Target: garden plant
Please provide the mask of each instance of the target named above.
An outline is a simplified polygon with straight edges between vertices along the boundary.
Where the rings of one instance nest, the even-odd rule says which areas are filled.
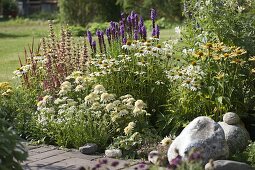
[[[186,18],[185,25],[175,28],[175,38],[162,42],[160,38],[160,20],[156,21],[157,11],[151,8],[150,15],[151,28],[147,28],[143,17],[133,11],[129,13],[122,13],[119,22],[111,21],[105,30],[105,25],[96,30],[92,27],[81,37],[74,39],[71,32],[72,27],[62,26],[59,36],[54,30],[52,22],[49,23],[49,36],[42,39],[37,49],[33,44],[25,52],[25,58],[19,57],[20,67],[14,71],[14,75],[20,82],[20,86],[13,88],[7,83],[0,83],[1,97],[1,117],[11,124],[23,138],[70,148],[77,148],[87,143],[95,143],[99,145],[101,150],[108,148],[117,148],[122,150],[125,156],[135,158],[142,149],[159,142],[164,136],[177,135],[190,121],[199,116],[208,116],[217,121],[222,120],[223,114],[230,111],[234,112],[243,118],[255,113],[255,85],[254,26],[254,19],[250,19],[254,11],[254,1],[245,0],[241,2],[234,0],[225,0],[219,3],[208,0],[198,1],[184,1],[184,14]],[[190,160],[185,161],[178,157],[171,163],[176,169],[201,168],[199,153],[195,152],[189,155]],[[254,165],[254,142],[243,153],[247,158],[247,162]],[[169,141],[170,137],[166,137],[162,142]],[[240,159],[237,155],[232,159]],[[101,165],[108,164],[102,161]]]

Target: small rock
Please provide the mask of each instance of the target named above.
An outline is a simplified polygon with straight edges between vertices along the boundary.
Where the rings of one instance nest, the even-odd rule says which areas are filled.
[[[148,155],[148,161],[152,163],[153,164],[157,165],[157,164],[159,160],[159,152],[157,151],[151,151]]]
[[[251,166],[245,163],[235,161],[225,160],[215,160],[217,161],[210,162],[205,165],[205,170],[254,170]]]
[[[240,118],[236,113],[232,112],[226,112],[228,113],[224,114],[223,118],[223,122],[224,122],[230,125],[235,125],[240,123]]]
[[[122,156],[122,151],[119,149],[108,149],[104,151],[106,152],[105,153],[106,157],[114,158],[118,158]]]
[[[229,151],[231,155],[236,153],[237,152],[241,152],[248,146],[250,138],[248,131],[246,129],[239,125],[230,125],[224,122],[219,122],[220,125],[223,129],[225,134],[225,138],[229,147]]]
[[[85,146],[79,147],[79,151],[84,154],[91,155],[91,154],[95,154],[95,152],[96,152],[98,148],[97,144],[92,143],[88,143],[88,144],[83,145]]]
[[[198,117],[188,124],[181,133],[173,142],[170,146],[168,152],[167,157],[168,155],[168,161],[170,162],[178,156],[178,153],[175,151],[178,150],[180,156],[185,157],[183,158],[187,157],[187,153],[188,153],[194,149],[201,151],[201,157],[204,159],[202,160],[204,165],[210,160],[208,159],[224,159],[228,157],[228,146],[226,142],[224,132],[221,126],[210,118],[209,117],[201,116],[202,117]]]

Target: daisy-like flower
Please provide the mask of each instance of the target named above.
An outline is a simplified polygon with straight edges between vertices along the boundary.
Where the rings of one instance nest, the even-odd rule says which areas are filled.
[[[99,96],[95,93],[93,92],[91,93],[87,96],[86,96],[84,100],[85,100],[85,104],[90,104],[97,100],[99,100]]]
[[[250,56],[249,61],[255,61],[255,56],[251,57]]]
[[[119,111],[119,115],[122,116],[124,116],[128,114],[129,112],[125,109],[123,109]]]
[[[133,111],[133,115],[136,117],[145,113],[146,113],[146,111],[142,109],[140,109],[136,107],[135,107]]]
[[[75,80],[75,83],[78,84],[82,84],[84,82],[84,78],[82,76],[78,76]]]
[[[246,61],[244,61],[240,59],[235,59],[233,60],[229,63],[238,64],[242,66]]]
[[[113,103],[114,106],[118,106],[122,103],[121,102],[120,100],[117,100],[113,101]]]
[[[114,95],[112,94],[106,93],[102,93],[101,96],[101,101],[100,99],[101,102],[106,103],[114,99]]]
[[[94,110],[98,110],[101,106],[99,102],[94,102],[90,108],[90,109]]]
[[[98,86],[97,84],[94,88],[94,93],[99,94],[104,93],[106,91],[103,85],[98,84]]]
[[[143,66],[144,67],[150,64],[143,60],[138,62],[137,63],[138,66]]]
[[[132,134],[134,127],[128,126],[124,128],[124,131],[125,135],[129,135]]]
[[[133,96],[129,94],[127,94],[125,95],[120,97],[121,100],[123,100],[127,98],[133,98]]]
[[[250,71],[253,73],[255,73],[255,68],[254,68]]]
[[[63,102],[63,100],[59,98],[57,98],[54,102],[54,104],[58,105],[59,104]]]
[[[126,44],[122,46],[122,49],[127,50],[131,50],[135,47],[131,45],[133,44],[129,41],[128,40]]]
[[[135,103],[135,107],[139,109],[143,109],[146,105],[145,104],[142,100],[137,100]]]
[[[84,88],[82,85],[77,85],[75,89],[76,92],[79,92],[85,89]]]
[[[160,143],[163,145],[161,146],[167,146],[171,145],[172,141],[172,139],[171,138],[166,136]]]
[[[105,108],[107,111],[108,112],[109,112],[114,109],[115,105],[112,103],[108,103],[110,104],[107,104]]]

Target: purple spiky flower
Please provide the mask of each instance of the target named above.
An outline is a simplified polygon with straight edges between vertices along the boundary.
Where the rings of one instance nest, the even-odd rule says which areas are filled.
[[[142,35],[142,37],[145,41],[147,38],[147,34],[146,27],[144,26],[143,25],[141,29]]]
[[[109,45],[111,45],[111,29],[109,28],[106,29],[106,34],[108,41]]]
[[[87,31],[87,37],[90,45],[92,48],[92,35],[90,31]]]
[[[155,27],[155,20],[157,15],[155,9],[151,9],[151,18],[153,26],[154,29]]]
[[[122,44],[125,45],[127,42],[127,38],[125,36],[122,40]]]
[[[96,41],[93,41],[92,44],[92,48],[94,53],[96,53]]]

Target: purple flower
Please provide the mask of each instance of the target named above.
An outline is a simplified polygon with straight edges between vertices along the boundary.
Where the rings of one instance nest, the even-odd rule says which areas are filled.
[[[156,14],[157,16],[155,9],[151,9],[151,19],[154,20],[156,19]]]
[[[156,28],[153,28],[152,31],[152,37],[156,37]]]
[[[92,46],[92,36],[90,31],[87,31],[87,35],[90,46]]]
[[[111,32],[110,28],[107,28],[106,30],[106,34],[108,41],[109,45],[111,45]]]
[[[142,37],[145,41],[147,37],[147,33],[146,28],[145,26],[142,26],[141,30],[142,34]]]
[[[156,11],[153,9],[151,9],[151,16],[153,27],[154,29],[155,27],[155,23],[156,15]]]
[[[97,30],[96,33],[97,37],[98,35],[98,40],[101,54],[103,51],[102,47],[103,48],[102,46],[104,45],[101,43],[103,43],[101,34],[102,34],[100,30]]]
[[[96,53],[96,41],[93,41],[92,44],[92,48],[94,53]]]
[[[145,163],[140,163],[138,167],[141,169],[144,169],[145,167]]]
[[[128,14],[127,20],[128,24],[131,24],[132,22],[131,16],[129,15]]]
[[[122,40],[122,43],[125,45],[127,42],[127,38],[125,36]]]
[[[193,152],[189,157],[190,162],[191,161],[194,160],[198,160],[202,159],[202,156],[200,152],[199,151],[195,151],[197,152]]]
[[[123,38],[124,36],[125,30],[124,25],[121,25],[120,28],[120,34]]]
[[[177,157],[171,160],[170,164],[176,166],[180,165],[182,161],[182,158],[179,154]]]

